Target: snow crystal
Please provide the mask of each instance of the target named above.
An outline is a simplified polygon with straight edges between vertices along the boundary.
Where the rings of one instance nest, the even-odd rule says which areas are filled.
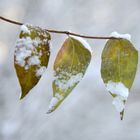
[[[81,79],[82,79],[83,75],[82,73],[79,73],[75,75],[71,75],[70,73],[64,73],[71,78],[68,79],[68,80],[63,79],[59,80],[60,79],[58,78],[62,76],[57,77],[56,78],[55,83],[60,89],[65,90],[66,90],[71,87],[78,83]],[[63,73],[62,75],[63,78]]]
[[[87,42],[87,41],[80,37],[70,35],[70,37],[71,37],[77,40],[82,43],[85,48],[89,50],[92,55],[92,50],[90,46]]]
[[[122,83],[121,82],[117,82],[109,81],[106,85],[106,89],[113,94],[117,95],[116,96],[113,101],[112,104],[115,106],[116,110],[120,112],[123,111],[124,107],[124,101],[126,101],[128,96],[129,92],[128,88]]]
[[[46,67],[44,66],[40,67],[36,72],[36,76],[38,77],[42,76],[45,71],[46,71]]]
[[[24,33],[26,33],[30,34],[30,31],[29,31],[27,26],[26,25],[22,25],[21,27],[21,31]]]
[[[131,41],[131,35],[129,34],[120,34],[115,31],[111,33],[110,36],[110,37],[121,38],[126,39],[130,41]]]
[[[28,64],[31,65],[39,65],[40,63],[39,57],[37,56],[31,56],[28,61]]]

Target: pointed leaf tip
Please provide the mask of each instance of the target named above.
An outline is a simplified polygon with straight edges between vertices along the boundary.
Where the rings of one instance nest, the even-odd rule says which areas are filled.
[[[54,98],[56,102],[55,101],[53,106],[51,101],[50,106],[49,113],[54,111],[63,101],[71,92],[81,80],[83,77],[86,71],[91,59],[91,52],[85,47],[83,43],[76,39],[72,37],[68,37],[70,38],[67,38],[59,51],[55,60],[54,65],[55,78],[53,82],[53,97],[52,101]]]
[[[122,112],[120,112],[120,120],[123,120],[124,116],[124,108]]]
[[[50,44],[49,46],[50,34],[45,30],[41,29],[41,28],[29,25],[22,25],[21,27],[21,31],[19,37],[19,38],[16,43],[15,51],[14,56],[14,64],[16,71],[17,76],[21,87],[22,93],[20,99],[23,99],[33,87],[37,84],[48,65],[48,63],[50,55]]]

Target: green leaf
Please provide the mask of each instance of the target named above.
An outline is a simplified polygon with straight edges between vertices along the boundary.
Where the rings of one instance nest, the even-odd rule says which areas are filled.
[[[41,29],[41,28],[29,25],[22,25],[21,27],[21,31],[19,37],[19,38],[16,43],[15,51],[14,56],[14,64],[16,71],[17,76],[22,90],[21,99],[26,96],[31,89],[36,85],[41,77],[41,76],[46,69],[47,68],[50,55],[50,49],[49,45],[50,35],[46,30]]]
[[[101,73],[102,78],[105,84],[107,89],[113,97],[114,98],[113,103],[118,111],[120,112],[121,119],[123,119],[124,107],[126,101],[131,87],[133,83],[135,76],[137,68],[138,58],[138,52],[134,47],[131,42],[125,39],[111,39],[109,40],[108,40],[102,53]]]
[[[53,82],[53,97],[50,103],[49,109],[47,113],[50,113],[54,111],[61,103],[71,92],[79,82],[80,82],[84,75],[90,62],[91,58],[91,53],[89,49],[85,47],[90,47],[80,38],[79,38],[70,37],[66,39],[62,47],[59,51],[55,61],[54,66],[55,78]]]

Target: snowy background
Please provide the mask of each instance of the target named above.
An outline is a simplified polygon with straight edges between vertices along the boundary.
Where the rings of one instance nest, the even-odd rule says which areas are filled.
[[[20,89],[13,65],[13,55],[15,42],[18,36],[20,27],[15,25],[10,24],[0,20],[0,140],[81,140],[140,140],[140,113],[139,109],[140,103],[140,86],[139,88],[140,79],[139,64],[136,78],[131,93],[127,102],[124,120],[120,121],[118,113],[112,105],[112,99],[106,90],[100,76],[100,62],[101,52],[106,41],[104,40],[88,40],[93,50],[93,56],[92,61],[86,74],[82,81],[61,105],[55,112],[49,115],[45,114],[47,110],[52,94],[51,81],[52,83],[52,68],[55,57],[66,36],[62,35],[52,34],[52,51],[48,69],[39,83],[30,93],[26,98],[21,101],[19,99],[20,93]],[[97,35],[108,36],[113,31],[117,31],[121,33],[130,33],[132,36],[132,41],[136,48],[140,51],[140,2],[139,0],[90,0],[12,0],[0,0],[0,15],[15,20],[40,26],[44,28],[50,28],[64,30],[71,30],[71,31],[87,35]]]

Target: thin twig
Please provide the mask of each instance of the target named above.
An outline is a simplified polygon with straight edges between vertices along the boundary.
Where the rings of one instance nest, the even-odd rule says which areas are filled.
[[[63,31],[51,29],[44,29],[47,31],[51,33],[62,34],[64,34],[76,36],[84,38],[93,39],[117,39],[114,37],[107,37],[95,36],[91,36],[83,35],[71,32],[67,31]],[[25,23],[23,23],[9,19],[8,19],[4,17],[0,16],[0,19],[7,22],[17,25],[22,25]]]
[[[13,24],[19,25],[23,25],[23,23],[22,23],[8,19],[4,17],[0,16],[0,19]]]

